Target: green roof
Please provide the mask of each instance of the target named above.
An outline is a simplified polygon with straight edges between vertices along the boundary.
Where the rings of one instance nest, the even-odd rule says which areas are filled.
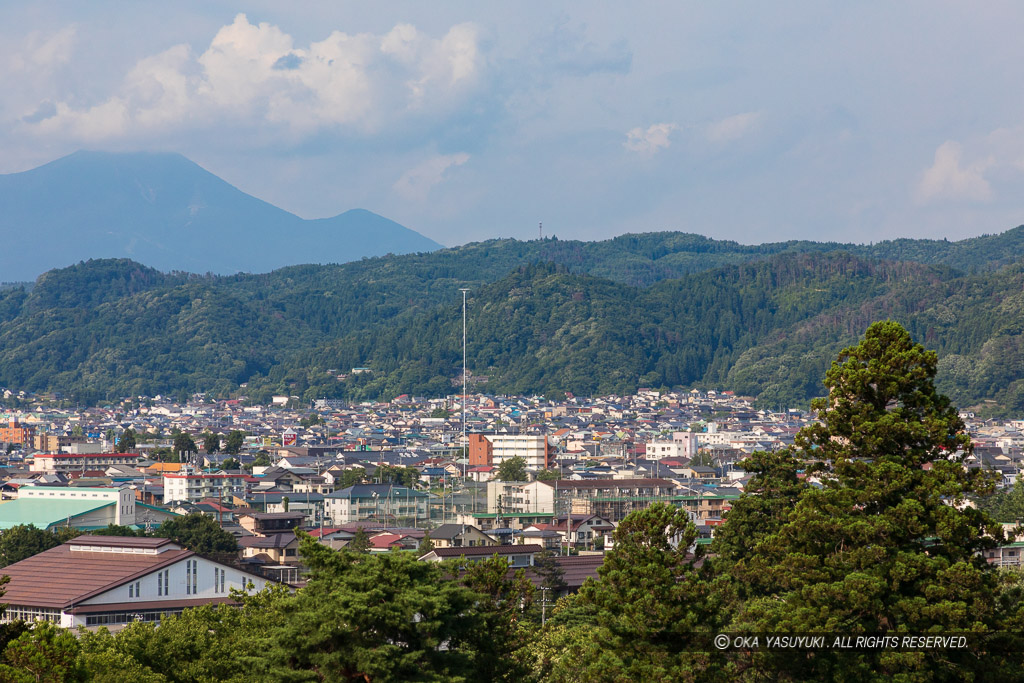
[[[116,501],[76,500],[60,500],[37,498],[20,498],[0,505],[0,529],[8,529],[15,526],[31,524],[42,530],[71,520],[73,525],[74,518],[105,507],[115,505]]]

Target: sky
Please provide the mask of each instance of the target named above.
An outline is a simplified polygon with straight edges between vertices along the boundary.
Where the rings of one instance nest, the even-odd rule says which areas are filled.
[[[0,173],[21,172],[78,150],[178,152],[244,191],[306,218],[330,217],[352,208],[367,208],[449,246],[498,237],[536,238],[541,221],[546,236],[594,241],[629,232],[677,230],[750,244],[796,239],[868,243],[896,237],[960,238],[1001,232],[1024,223],[1024,46],[1024,4],[1008,2],[734,2],[638,1],[406,2],[174,0],[59,2],[0,3]]]

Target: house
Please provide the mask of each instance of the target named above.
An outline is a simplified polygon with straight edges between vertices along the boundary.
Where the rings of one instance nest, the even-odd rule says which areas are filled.
[[[299,560],[298,548],[299,544],[299,539],[293,531],[282,533],[276,533],[263,536],[243,536],[237,540],[242,552],[243,561],[258,560],[250,563],[264,565],[277,565],[298,564]]]
[[[444,524],[430,532],[430,538],[436,548],[455,548],[497,545],[495,540],[472,525],[458,524]]]
[[[262,513],[257,512],[238,514],[238,522],[244,529],[257,536],[267,536],[289,532],[302,525],[306,516],[301,512]]]
[[[231,589],[261,590],[269,584],[267,579],[199,556],[168,539],[86,535],[8,566],[0,571],[11,578],[3,600],[9,605],[2,621],[27,620],[47,620],[67,628],[82,626],[114,626],[136,621],[158,622],[163,614],[178,614],[186,608],[212,603],[229,602]]]
[[[508,560],[510,567],[516,568],[533,566],[535,555],[544,549],[539,545],[529,544],[522,545],[505,545],[443,548],[437,548],[423,555],[419,560],[424,561],[439,562],[448,559],[464,557],[467,561],[478,561],[488,559],[496,555]]]
[[[606,519],[596,515],[584,514],[575,514],[556,518],[546,527],[558,532],[566,542],[573,546],[592,546],[598,538],[602,538],[615,529],[615,525]]]

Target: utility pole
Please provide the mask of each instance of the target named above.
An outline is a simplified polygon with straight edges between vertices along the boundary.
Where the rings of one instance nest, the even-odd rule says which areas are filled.
[[[463,295],[463,371],[462,375],[463,381],[462,410],[462,445],[465,450],[463,454],[463,480],[465,480],[468,460],[468,446],[466,434],[467,384],[467,297],[468,289],[462,287],[460,290]]]

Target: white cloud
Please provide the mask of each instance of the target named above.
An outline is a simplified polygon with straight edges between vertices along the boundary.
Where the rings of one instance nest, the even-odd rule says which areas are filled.
[[[647,155],[652,155],[660,149],[667,149],[671,144],[670,135],[678,127],[673,123],[656,123],[645,129],[641,127],[634,128],[627,132],[627,139],[624,144],[625,148],[631,151]]]
[[[995,162],[990,157],[964,167],[961,166],[962,150],[960,144],[954,141],[947,141],[936,150],[932,166],[925,171],[917,187],[917,198],[920,203],[926,203],[935,200],[956,200],[987,201],[993,198],[991,186],[984,176],[984,172]]]
[[[709,125],[705,132],[707,139],[712,142],[719,143],[730,142],[744,136],[756,127],[760,118],[760,112],[746,112],[725,118]]]
[[[425,161],[403,174],[396,182],[393,187],[396,192],[407,200],[418,201],[425,200],[432,188],[442,182],[448,169],[452,167],[464,165],[470,157],[466,152],[449,155],[439,155]]]
[[[118,91],[92,107],[78,107],[68,102],[57,102],[53,116],[29,123],[37,130],[86,141],[167,131],[180,127],[203,128],[226,122],[234,127],[273,124],[298,137],[329,128],[347,127],[363,132],[380,130],[406,116],[430,116],[456,110],[470,96],[484,66],[476,28],[470,24],[457,24],[439,39],[423,34],[411,25],[401,24],[383,36],[333,31],[322,41],[296,47],[293,38],[276,26],[266,23],[253,24],[241,13],[228,25],[221,28],[198,58],[186,44],[140,60],[125,77]],[[60,52],[56,44],[42,51],[52,59]]]
[[[77,32],[76,26],[71,25],[49,34],[45,34],[35,31],[28,34],[16,54],[12,55],[4,66],[13,71],[29,71],[41,68],[52,68],[69,62],[71,57]]]

